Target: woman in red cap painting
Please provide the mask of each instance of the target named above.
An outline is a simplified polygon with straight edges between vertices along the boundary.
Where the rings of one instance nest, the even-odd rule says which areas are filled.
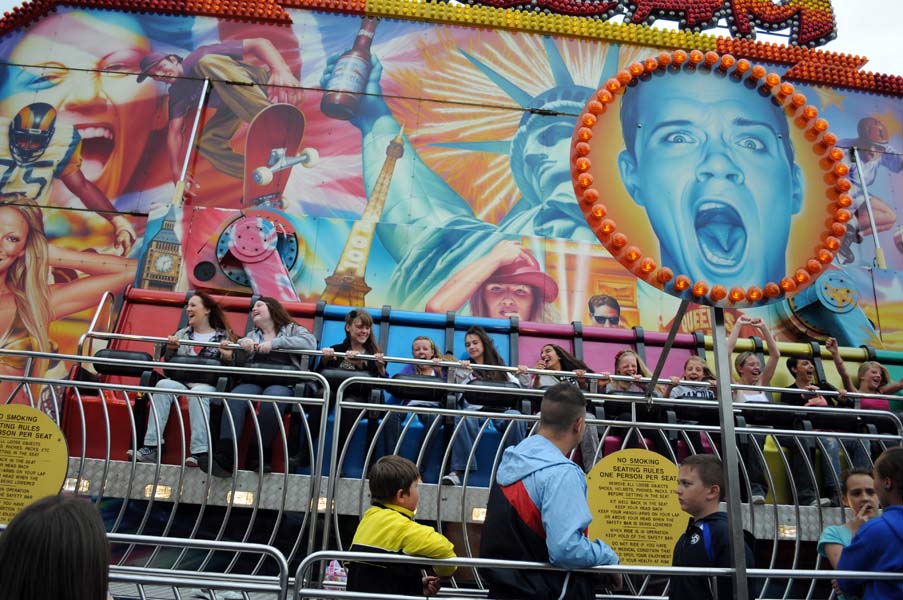
[[[505,240],[498,244],[486,255],[460,269],[446,281],[427,304],[427,312],[438,312],[457,311],[469,301],[472,316],[506,319],[516,315],[522,320],[545,322],[557,322],[557,314],[552,304],[558,296],[558,286],[554,280],[542,271],[538,262],[531,253],[518,242]]]

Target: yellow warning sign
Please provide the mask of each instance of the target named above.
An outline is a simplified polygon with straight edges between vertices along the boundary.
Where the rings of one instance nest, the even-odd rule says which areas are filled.
[[[588,531],[590,539],[601,538],[619,554],[622,565],[670,566],[675,543],[686,528],[689,516],[681,510],[676,494],[678,469],[670,460],[652,451],[640,449],[627,449],[605,456],[587,475],[589,507],[594,517]]]
[[[0,410],[0,523],[8,524],[19,511],[32,502],[43,497],[59,493],[66,475],[68,463],[67,445],[60,429],[50,417],[35,408],[23,405],[1,405]]]

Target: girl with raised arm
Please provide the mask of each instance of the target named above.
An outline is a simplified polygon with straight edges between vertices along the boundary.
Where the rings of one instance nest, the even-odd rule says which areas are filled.
[[[727,345],[729,354],[733,353],[742,327],[747,325],[757,328],[761,333],[769,353],[764,369],[759,358],[754,352],[748,351],[741,352],[734,360],[737,376],[733,382],[751,386],[770,386],[779,361],[780,355],[777,343],[761,318],[752,318],[744,315],[738,318],[728,339]],[[769,488],[765,471],[766,467],[752,443],[755,443],[761,451],[764,447],[765,436],[749,435],[742,452],[748,475],[751,493],[751,503],[759,505],[764,504]],[[772,398],[770,393],[753,389],[739,389],[734,391],[734,403],[771,403]]]

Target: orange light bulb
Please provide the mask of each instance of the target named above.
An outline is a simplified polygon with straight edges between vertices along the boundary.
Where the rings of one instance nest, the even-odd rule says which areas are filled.
[[[608,235],[612,233],[616,230],[616,225],[614,221],[610,219],[604,219],[600,224],[600,229],[602,233]]]
[[[852,185],[848,178],[839,178],[835,184],[835,189],[842,193],[846,193],[851,189]]]
[[[816,257],[819,262],[826,265],[831,263],[834,258],[834,254],[826,249],[822,248],[817,251]]]
[[[743,289],[739,286],[735,286],[730,289],[729,296],[730,301],[735,303],[742,301],[745,297],[745,293]]]
[[[574,153],[578,156],[585,156],[591,153],[591,146],[587,143],[582,141],[575,144],[574,149]]]
[[[778,297],[781,293],[781,289],[777,283],[773,282],[767,282],[764,288],[764,293],[766,297],[770,298],[774,298]]]
[[[588,127],[593,127],[597,121],[597,117],[593,114],[588,112],[581,115],[581,122],[583,126]]]
[[[825,240],[824,245],[829,251],[836,252],[840,247],[841,243],[838,237],[828,236]]]
[[[605,205],[601,203],[597,203],[592,206],[591,211],[592,215],[597,219],[601,219],[607,215],[607,209]]]
[[[592,138],[593,134],[591,129],[586,127],[580,127],[577,132],[577,138],[584,142],[588,141]]]
[[[788,277],[785,277],[781,279],[779,286],[786,293],[795,290],[797,286],[796,282],[792,279]]]
[[[691,284],[690,278],[682,273],[675,278],[674,283],[674,287],[677,291],[681,292],[685,291],[690,288]]]
[[[709,51],[704,54],[704,62],[705,66],[709,67],[713,67],[717,63],[719,62],[720,58],[717,52]]]
[[[758,286],[750,286],[746,294],[746,299],[750,302],[758,302],[763,298],[764,294],[762,289]]]
[[[694,296],[699,297],[705,296],[708,293],[709,287],[706,281],[700,280],[693,284],[691,292]]]
[[[845,223],[851,220],[852,216],[851,212],[847,209],[839,208],[836,213],[835,216],[838,221],[842,223]]]
[[[598,91],[598,92],[596,97],[600,103],[605,104],[609,103],[613,100],[613,96],[611,92],[607,89],[602,89]]]
[[[598,100],[591,100],[587,105],[587,110],[594,115],[598,115],[604,113],[606,109],[605,104],[604,104]]]
[[[625,86],[632,81],[633,77],[629,71],[625,70],[620,70],[616,75],[616,79],[621,86]]]
[[[835,221],[832,221],[830,225],[830,230],[829,235],[831,235],[839,238],[843,237],[846,233],[846,225]]]
[[[584,203],[589,204],[593,204],[597,202],[600,196],[599,191],[595,188],[587,188],[583,193],[582,197]]]
[[[664,284],[670,281],[673,277],[673,272],[670,268],[666,267],[662,267],[658,272],[656,278],[659,283]]]
[[[676,65],[681,65],[688,60],[688,56],[685,50],[676,50],[673,54],[673,60]]]
[[[727,290],[725,286],[718,284],[713,286],[711,291],[709,295],[710,299],[715,302],[719,302],[723,300],[727,295]]]
[[[621,87],[621,84],[618,79],[613,78],[606,81],[605,86],[606,89],[613,94],[619,91]]]
[[[852,204],[853,200],[850,195],[846,194],[841,194],[837,200],[837,205],[842,208],[849,208]]]
[[[624,233],[618,232],[613,235],[611,240],[611,244],[615,249],[619,250],[623,248],[627,245],[628,241],[627,237]]]
[[[584,157],[580,157],[574,163],[576,168],[579,172],[583,172],[589,170],[592,166],[591,162],[588,158]]]
[[[577,179],[579,186],[583,188],[588,188],[592,185],[593,181],[593,176],[589,173],[581,173]]]
[[[692,65],[697,65],[701,63],[704,59],[704,54],[699,50],[693,49],[689,54],[689,63]]]
[[[810,274],[815,275],[819,273],[824,269],[821,262],[815,258],[809,258],[806,263],[806,269]]]
[[[809,272],[804,269],[799,269],[794,272],[793,278],[796,283],[800,285],[808,283],[811,279]]]
[[[636,262],[641,257],[641,253],[640,249],[636,246],[629,246],[624,253],[624,260],[629,263]]]
[[[633,63],[628,67],[628,71],[633,78],[639,77],[641,75],[646,71],[645,67],[639,63]]]
[[[643,274],[648,275],[654,271],[657,266],[655,260],[649,257],[645,257],[641,259],[639,267],[640,270]]]

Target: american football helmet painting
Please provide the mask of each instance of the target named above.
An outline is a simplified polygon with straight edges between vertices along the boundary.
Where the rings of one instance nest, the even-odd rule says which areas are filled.
[[[20,164],[27,164],[36,160],[43,154],[49,145],[55,131],[56,111],[49,103],[33,103],[22,108],[15,116],[9,125],[9,145],[13,158]]]

